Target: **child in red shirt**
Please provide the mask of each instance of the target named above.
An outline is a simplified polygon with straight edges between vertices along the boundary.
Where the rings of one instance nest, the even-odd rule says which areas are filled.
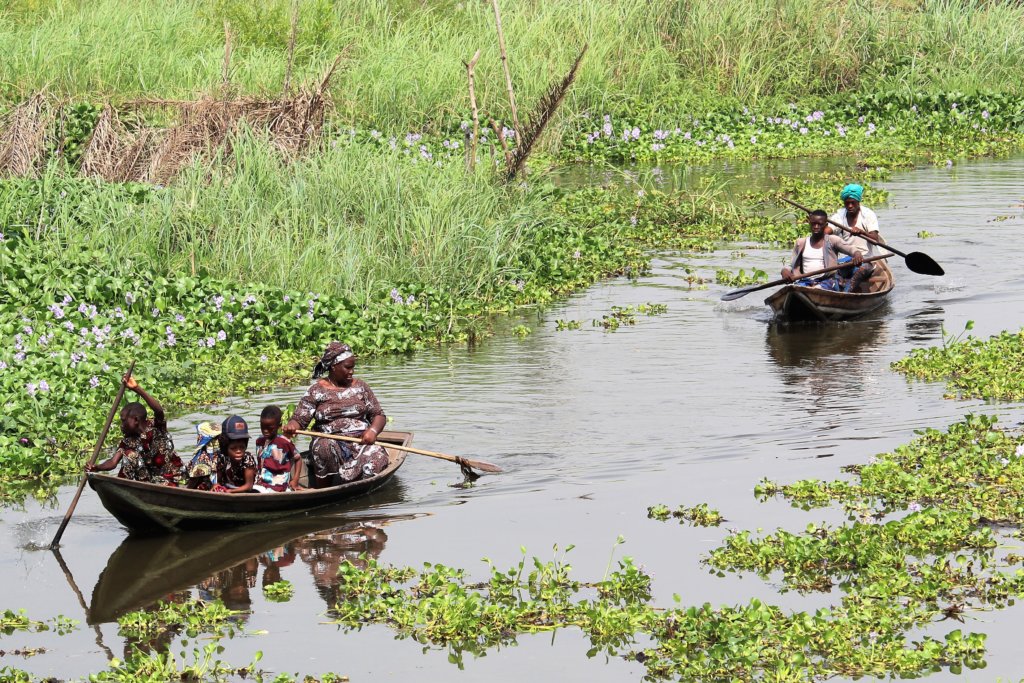
[[[302,490],[299,481],[302,470],[302,460],[292,442],[279,434],[282,424],[282,411],[277,405],[271,405],[263,409],[260,419],[261,436],[256,441],[256,458],[260,469],[254,489],[264,492],[282,492],[288,490]]]

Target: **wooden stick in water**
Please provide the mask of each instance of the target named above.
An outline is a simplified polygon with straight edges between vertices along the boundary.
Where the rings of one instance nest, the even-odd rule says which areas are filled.
[[[88,464],[93,465],[96,461],[101,450],[118,407],[126,390],[126,385],[123,378],[119,390],[109,412]],[[57,550],[59,542],[74,512],[87,480],[87,475],[83,474],[82,478],[68,510],[59,528],[50,545],[50,550]],[[133,359],[128,370],[123,377],[127,377],[131,375],[136,364]]]

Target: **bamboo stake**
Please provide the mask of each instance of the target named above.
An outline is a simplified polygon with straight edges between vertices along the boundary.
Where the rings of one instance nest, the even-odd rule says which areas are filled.
[[[513,162],[513,157],[502,130],[502,127],[492,119],[489,119],[489,123],[503,150],[507,168],[511,170]]]
[[[287,94],[289,90],[293,64],[298,25],[300,0],[294,0],[292,13],[286,72],[283,87],[283,93]]]
[[[232,37],[230,23],[227,21],[224,22],[225,42],[225,49],[222,67],[222,89],[226,95],[229,86],[230,66],[232,47]]]
[[[505,77],[511,112],[513,125],[517,138],[520,136],[521,132],[513,86],[508,61],[506,48],[499,7],[498,0],[491,0],[495,15],[501,60]]]
[[[477,141],[479,137],[479,115],[475,93],[474,69],[480,57],[481,53],[478,49],[469,62],[463,62],[467,70],[468,88],[472,114],[473,124],[472,141],[469,140],[469,134],[466,135],[467,141],[467,169],[472,172],[475,168],[476,152]]]

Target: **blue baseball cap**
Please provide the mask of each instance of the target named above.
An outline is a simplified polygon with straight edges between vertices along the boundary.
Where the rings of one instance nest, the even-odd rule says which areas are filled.
[[[241,417],[236,415],[232,415],[224,420],[221,427],[221,435],[228,440],[243,439],[250,439],[246,421]]]

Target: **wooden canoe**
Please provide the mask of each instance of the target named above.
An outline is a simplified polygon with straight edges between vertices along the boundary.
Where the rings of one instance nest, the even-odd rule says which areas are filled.
[[[104,473],[88,473],[88,483],[97,492],[104,507],[132,533],[170,533],[189,530],[206,530],[269,521],[322,509],[374,491],[387,484],[404,462],[406,453],[388,448],[389,466],[377,476],[329,488],[274,493],[233,494],[208,492],[128,480]],[[377,439],[384,445],[390,443],[407,446],[411,444],[413,433],[385,431]]]
[[[864,314],[877,308],[885,303],[895,284],[893,273],[884,261],[876,261],[874,274],[867,282],[867,291],[845,293],[795,285],[788,285],[780,289],[764,301],[771,308],[777,322],[824,322],[844,320]]]

